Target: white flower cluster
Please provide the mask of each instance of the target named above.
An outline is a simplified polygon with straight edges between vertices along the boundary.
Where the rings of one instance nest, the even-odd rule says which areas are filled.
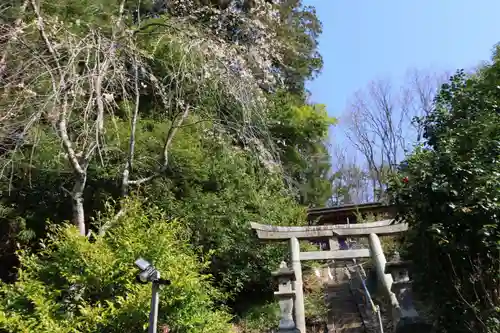
[[[270,88],[282,81],[278,74],[274,69],[274,64],[281,62],[281,46],[276,33],[276,28],[280,23],[279,9],[277,5],[265,0],[256,0],[252,1],[238,0],[220,1],[227,3],[224,7],[209,5],[200,5],[200,1],[194,0],[169,0],[167,7],[174,16],[186,18],[194,24],[201,24],[205,29],[204,33],[211,37],[206,39],[205,48],[206,53],[216,57],[226,69],[243,78],[253,82],[258,87]],[[207,74],[212,69],[207,69]]]
[[[205,85],[216,83],[223,95],[234,102],[235,115],[229,115],[227,120],[246,149],[252,150],[268,170],[276,172],[279,168],[279,160],[272,147],[265,143],[266,133],[256,133],[255,119],[263,119],[268,106],[263,89],[275,89],[282,81],[280,74],[274,67],[282,62],[282,55],[287,46],[280,41],[277,32],[280,22],[279,7],[268,0],[257,0],[253,1],[237,0],[225,1],[226,6],[202,5],[200,0],[168,0],[166,4],[173,21],[178,21],[183,28],[168,37],[176,39],[176,44],[183,45],[187,54],[201,54],[203,59],[202,67],[188,73],[183,70],[183,77],[196,82],[200,89],[204,89]],[[228,125],[216,126],[215,131],[222,135]]]

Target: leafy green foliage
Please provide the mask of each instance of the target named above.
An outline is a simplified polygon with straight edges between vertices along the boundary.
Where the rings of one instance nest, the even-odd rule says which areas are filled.
[[[331,160],[325,142],[328,136],[329,127],[337,123],[336,119],[328,116],[324,105],[312,104],[307,104],[297,96],[281,91],[272,96],[273,105],[270,123],[270,130],[277,144],[285,168],[284,172],[291,187],[296,190],[299,203],[310,206],[324,206],[332,194]]]
[[[323,65],[323,61],[318,49],[318,38],[322,31],[322,25],[317,16],[314,6],[305,6],[301,0],[287,0],[281,5],[280,12],[284,21],[288,22],[277,27],[279,36],[284,39],[286,44],[290,45],[293,52],[284,52],[284,66],[279,67],[284,74],[285,82],[291,92],[298,95],[302,95],[304,91],[306,81],[314,78],[321,70]]]
[[[499,277],[500,261],[499,255],[500,247],[500,96],[500,60],[498,50],[492,62],[470,78],[460,71],[442,86],[433,111],[424,121],[426,145],[417,148],[402,165],[399,177],[393,181],[391,191],[402,215],[411,222],[407,255],[415,263],[415,280],[417,289],[431,305],[441,332],[497,332],[500,319]]]
[[[188,243],[189,235],[179,221],[168,219],[164,212],[154,207],[143,208],[138,202],[128,202],[127,214],[120,219],[111,232],[102,237],[97,237],[92,241],[78,235],[77,230],[71,226],[53,226],[48,241],[43,243],[42,249],[37,255],[23,251],[20,255],[22,265],[19,272],[19,279],[13,284],[0,284],[0,327],[10,332],[115,332],[144,331],[148,318],[150,294],[150,286],[136,283],[134,278],[137,271],[133,264],[137,257],[142,256],[153,262],[163,275],[172,281],[172,285],[162,289],[160,295],[160,323],[166,323],[177,332],[227,332],[229,316],[221,310],[214,310],[213,300],[222,298],[211,286],[208,277],[198,273],[202,267]],[[101,217],[103,223],[109,217]]]
[[[118,265],[119,260],[130,261],[141,236],[151,234],[173,244],[192,243],[192,249],[172,251],[162,267],[171,274],[168,267],[178,256],[178,265],[185,265],[186,284],[204,286],[200,295],[186,287],[180,300],[169,294],[164,305],[173,313],[163,319],[181,332],[196,331],[202,325],[197,316],[214,321],[204,331],[225,331],[225,313],[210,312],[212,302],[231,305],[233,312],[247,312],[250,304],[266,302],[272,296],[270,274],[287,255],[286,246],[259,244],[248,224],[254,222],[278,225],[305,224],[304,205],[323,205],[331,193],[329,157],[325,143],[329,128],[336,121],[328,117],[324,106],[311,104],[305,100],[304,81],[313,77],[322,67],[316,40],[322,28],[313,9],[293,0],[279,5],[253,0],[254,8],[244,8],[236,1],[225,7],[202,1],[168,1],[168,8],[160,1],[58,1],[42,1],[36,11],[30,3],[21,11],[22,1],[9,1],[8,32],[6,72],[8,83],[0,87],[0,110],[9,110],[0,123],[0,166],[1,278],[18,284],[2,287],[9,301],[20,300],[14,308],[5,302],[3,310],[16,315],[2,319],[9,330],[68,331],[71,327],[84,331],[115,331],[127,323],[137,330],[145,312],[131,309],[134,303],[142,310],[146,293],[124,282],[117,290],[106,289],[99,274],[131,278],[130,268]],[[47,248],[38,246],[47,234],[47,219],[57,226],[74,217],[75,178],[85,178],[84,199],[84,228],[97,233],[104,224],[112,226],[108,234],[91,242],[76,236],[68,226],[54,228]],[[164,227],[156,226],[160,213],[155,209],[142,211],[133,205],[126,218],[115,226],[112,217],[100,217],[108,201],[122,202],[129,195],[158,206],[165,214]],[[67,149],[62,149],[60,121],[65,99],[70,101],[67,123],[68,136],[77,159],[85,166],[83,173],[74,171]],[[131,136],[135,144],[130,180],[156,175],[149,181],[122,191],[124,168],[131,155]],[[139,220],[154,219],[155,230],[124,227],[131,215]],[[163,155],[169,133],[188,104],[190,112]],[[75,283],[83,294],[75,301],[64,296]],[[136,237],[133,244],[112,245],[113,237]],[[201,272],[213,276],[213,283],[224,296],[213,291]],[[18,264],[14,251],[29,248],[33,254],[22,253]],[[34,308],[23,299],[44,300]],[[174,301],[182,303],[179,309],[169,309]],[[103,111],[102,132],[97,120]],[[65,279],[47,279],[61,273]],[[106,262],[118,273],[107,270]],[[180,227],[186,233],[176,234]]]
[[[258,161],[245,150],[232,146],[229,138],[217,134],[208,122],[182,128],[178,133],[178,139],[172,146],[166,180],[158,180],[139,192],[167,211],[170,216],[182,219],[186,226],[192,233],[192,241],[204,253],[212,253],[213,257],[210,271],[216,278],[217,284],[233,294],[252,287],[257,281],[261,288],[269,287],[270,272],[276,269],[279,263],[286,255],[286,246],[260,244],[250,228],[250,222],[278,225],[297,225],[305,223],[305,210],[296,204],[284,187],[280,173],[273,174],[262,169]],[[139,156],[151,156],[156,150],[161,149],[161,141],[153,139],[161,136],[166,127],[158,124],[146,122],[140,126],[150,126],[150,131],[141,131],[137,139]],[[137,166],[147,168],[138,161]],[[139,168],[136,173],[142,174]]]
[[[252,294],[256,290],[271,295],[270,274],[287,255],[286,244],[259,244],[248,223],[254,222],[278,225],[296,225],[305,223],[305,210],[296,204],[282,183],[281,174],[271,174],[261,168],[259,163],[245,150],[232,146],[230,138],[221,136],[211,124],[206,122],[199,123],[193,118],[186,126],[179,130],[177,138],[170,151],[169,164],[164,177],[142,187],[136,193],[163,208],[171,218],[180,218],[191,233],[190,240],[200,249],[201,253],[214,255],[207,270],[214,275],[217,285],[237,298],[239,293]],[[106,140],[110,146],[117,147],[103,155],[105,164],[96,163],[89,167],[90,180],[85,197],[94,204],[95,211],[91,216],[103,209],[102,203],[109,197],[118,199],[119,187],[120,161],[125,158],[127,142],[119,139],[127,136],[128,130],[124,123],[117,120],[115,124],[119,132],[109,131]],[[62,179],[56,174],[43,183],[33,182],[30,186],[20,178],[14,182],[16,191],[29,194],[23,206],[28,212],[36,209],[38,215],[29,217],[27,226],[43,234],[44,222],[53,211],[62,213],[60,219],[71,217],[71,211],[61,210],[57,199],[68,200],[57,182]],[[157,162],[150,156],[158,156],[163,144],[161,140],[168,130],[169,125],[146,119],[139,122],[136,140],[136,161],[134,171],[137,177],[146,176]],[[53,147],[48,141],[37,149],[35,160],[38,165],[57,163],[51,154]],[[48,193],[53,193],[54,198],[47,201],[47,206],[41,206],[40,196],[49,199]],[[92,226],[97,230],[100,226],[100,221],[95,221]]]
[[[280,312],[279,305],[275,302],[271,302],[260,305],[251,308],[241,316],[237,323],[239,330],[245,333],[257,333],[264,332],[268,330],[276,327],[279,321],[279,317]]]
[[[311,323],[323,323],[327,321],[327,316],[328,310],[327,305],[325,302],[325,286],[323,281],[319,280],[314,273],[310,271],[311,272],[306,273],[304,280],[305,297],[304,302],[306,314],[307,321]]]

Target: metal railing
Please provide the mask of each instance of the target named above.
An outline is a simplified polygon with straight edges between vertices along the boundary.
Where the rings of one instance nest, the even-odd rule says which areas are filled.
[[[383,325],[382,320],[380,309],[380,307],[374,303],[370,293],[366,285],[365,279],[363,277],[360,272],[360,267],[358,264],[355,269],[359,279],[360,279],[366,299],[368,307],[371,308],[372,313],[377,315],[377,318],[379,327],[379,331],[380,333],[384,333]]]
[[[372,314],[377,316],[378,329],[379,333],[384,333],[382,318],[380,308],[379,306],[375,304],[368,289],[366,285],[366,274],[364,270],[363,266],[357,263],[356,259],[353,259],[353,267],[358,279],[360,280],[368,308],[371,310]],[[346,264],[346,270],[348,275],[350,287],[352,291],[352,277],[350,273],[349,269]],[[357,243],[353,242],[349,244],[349,248],[356,247]],[[363,322],[366,330],[366,326],[363,320]],[[360,315],[362,315],[361,312],[360,310]]]

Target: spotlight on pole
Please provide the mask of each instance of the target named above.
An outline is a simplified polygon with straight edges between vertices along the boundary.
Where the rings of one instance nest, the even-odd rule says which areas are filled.
[[[170,280],[162,279],[160,277],[160,273],[151,263],[146,260],[142,258],[138,258],[135,262],[135,265],[141,270],[136,276],[136,281],[142,284],[152,283],[152,290],[151,307],[149,321],[149,326],[148,333],[157,333],[157,323],[159,300],[159,285],[170,285]]]

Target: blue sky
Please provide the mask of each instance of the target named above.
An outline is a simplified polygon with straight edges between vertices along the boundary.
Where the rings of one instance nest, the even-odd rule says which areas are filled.
[[[316,0],[304,0],[305,4],[314,5],[323,24],[323,34],[320,39],[320,50],[324,59],[324,67],[322,75],[307,86],[312,93],[312,101],[326,104],[330,115],[339,117],[344,111],[348,100],[354,92],[364,87],[370,80],[388,77],[396,78],[404,75],[407,70],[413,68],[421,69],[452,70],[459,68],[470,68],[477,65],[483,60],[489,59],[493,45],[500,41],[500,0]],[[334,128],[332,134],[337,132]]]

